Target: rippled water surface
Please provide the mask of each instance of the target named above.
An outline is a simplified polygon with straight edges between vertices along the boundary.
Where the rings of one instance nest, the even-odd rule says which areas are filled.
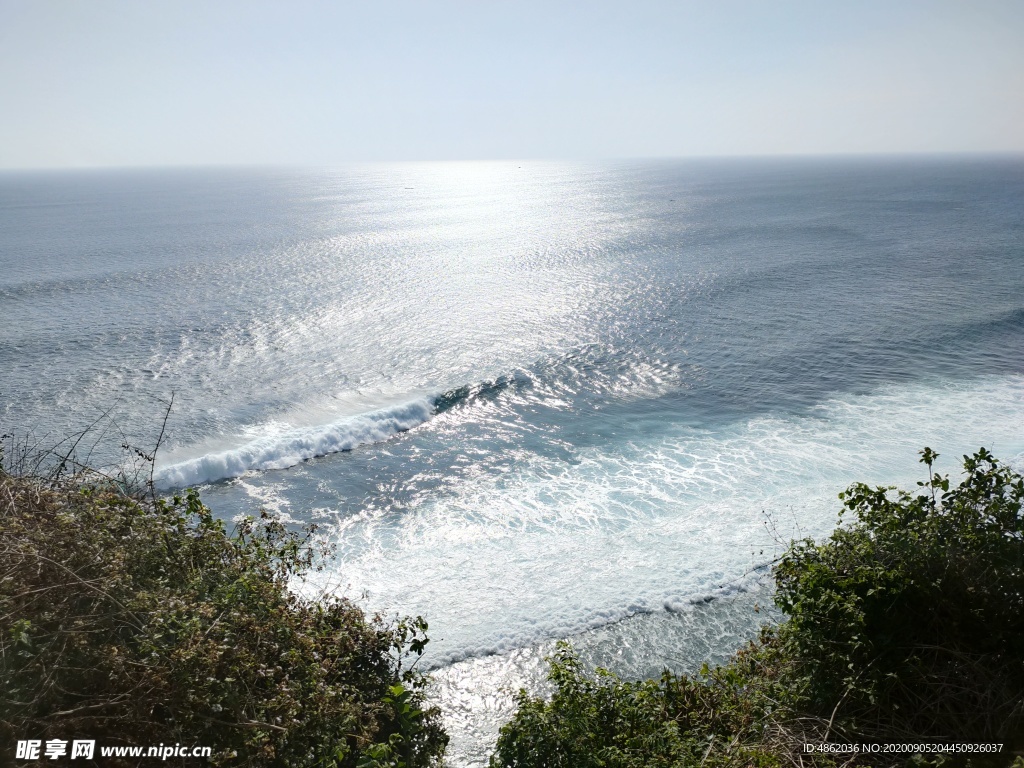
[[[123,441],[149,446],[160,429],[163,400],[175,398],[156,478],[163,488],[200,484],[207,502],[226,518],[263,507],[330,526],[339,554],[326,582],[374,609],[422,614],[431,622],[431,665],[455,732],[453,765],[479,762],[510,704],[500,685],[540,684],[543,655],[557,638],[573,636],[593,660],[638,675],[727,653],[762,619],[760,582],[780,536],[827,534],[837,519],[835,494],[853,480],[910,484],[921,475],[914,452],[929,444],[949,461],[983,444],[1007,459],[1024,453],[1024,161],[994,159],[723,161],[588,165],[521,163],[404,164],[325,171],[171,170],[0,175],[0,428],[53,441],[111,412],[93,459],[112,462]]]

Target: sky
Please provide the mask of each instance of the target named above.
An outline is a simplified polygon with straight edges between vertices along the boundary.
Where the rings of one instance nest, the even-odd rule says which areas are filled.
[[[154,0],[0,0],[0,169],[126,166],[233,165],[331,165],[357,161],[628,158],[790,154],[1024,152],[1024,0],[772,0],[470,1]]]

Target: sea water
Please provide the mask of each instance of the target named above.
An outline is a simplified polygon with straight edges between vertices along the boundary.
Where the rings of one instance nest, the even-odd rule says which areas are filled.
[[[765,581],[770,563],[790,537],[824,537],[836,524],[839,491],[854,481],[911,486],[925,475],[915,453],[927,444],[941,453],[939,469],[956,473],[958,457],[983,445],[1007,461],[1024,455],[1024,159],[991,157],[734,160],[576,164],[525,162],[393,164],[322,170],[208,169],[6,173],[0,177],[0,429],[46,446],[96,423],[83,444],[94,463],[117,462],[124,443],[151,451],[173,394],[154,479],[161,489],[200,486],[205,501],[225,519],[267,508],[291,523],[318,522],[338,549],[317,587],[356,598],[368,611],[425,616],[431,627],[427,657],[454,736],[451,765],[481,765],[519,685],[543,690],[544,657],[558,638],[572,638],[588,660],[636,677],[720,659],[772,615]]]

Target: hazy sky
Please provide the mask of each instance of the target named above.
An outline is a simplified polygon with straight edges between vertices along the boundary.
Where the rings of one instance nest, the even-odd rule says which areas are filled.
[[[0,168],[127,165],[232,164],[330,164],[362,160],[635,157],[790,153],[1024,151],[1024,0],[962,0],[742,0],[581,2],[312,1],[204,0],[0,0]]]

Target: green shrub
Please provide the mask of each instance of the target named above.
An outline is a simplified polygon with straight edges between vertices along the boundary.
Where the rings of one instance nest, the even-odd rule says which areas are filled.
[[[790,617],[783,633],[789,651],[801,664],[800,684],[808,707],[827,715],[835,709],[851,732],[888,738],[983,741],[1005,741],[1020,729],[1024,699],[1024,479],[983,450],[964,459],[965,479],[952,489],[948,477],[931,473],[936,454],[927,449],[921,453],[931,476],[916,494],[855,483],[841,497],[856,522],[838,529],[823,546],[807,541],[794,545],[776,569],[777,603]]]
[[[165,503],[125,494],[108,483],[79,479],[50,484],[0,474],[0,745],[27,738],[94,739],[100,744],[150,745],[178,743],[213,747],[212,765],[266,766],[411,767],[437,764],[447,739],[441,728],[438,711],[423,702],[423,678],[409,667],[426,645],[426,624],[418,619],[388,625],[341,598],[304,599],[288,586],[314,564],[314,549],[270,518],[246,522],[230,535],[192,491]]]
[[[555,689],[548,701],[520,691],[516,717],[501,730],[492,766],[510,768],[682,768],[686,766],[746,766],[750,768],[781,766],[774,743],[786,733],[772,714],[777,702],[777,662],[771,632],[736,656],[731,665],[708,669],[699,677],[678,676],[665,672],[660,680],[626,682],[604,669],[588,676],[569,644],[562,643],[550,661],[549,678]]]
[[[665,696],[656,681],[625,682],[600,669],[593,678],[583,674],[578,657],[563,643],[550,662],[549,677],[556,689],[550,702],[531,698],[521,691],[514,729],[507,727],[501,732],[498,747],[506,766],[544,765],[553,768],[589,768],[636,765],[633,756],[642,755],[648,766],[670,766],[695,753],[697,746],[684,738],[676,724],[665,716]]]
[[[916,494],[855,484],[840,496],[852,520],[821,545],[809,540],[794,543],[775,567],[776,603],[789,618],[736,655],[729,664],[690,677],[665,673],[660,681],[624,682],[607,672],[588,676],[566,646],[551,661],[552,698],[546,701],[520,692],[518,713],[501,731],[492,765],[505,768],[686,766],[863,765],[942,765],[946,758],[804,754],[803,744],[827,741],[1004,742],[1003,754],[972,759],[974,765],[1010,765],[1024,726],[1024,479],[983,450],[964,459],[965,479],[952,489],[948,477],[933,473],[934,451],[921,452],[930,476]]]

